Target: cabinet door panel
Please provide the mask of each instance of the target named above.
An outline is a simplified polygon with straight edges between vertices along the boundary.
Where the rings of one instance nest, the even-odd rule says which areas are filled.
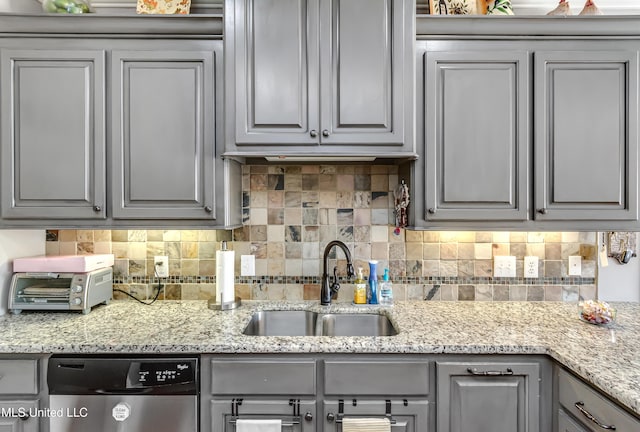
[[[278,419],[282,421],[282,431],[305,432],[315,432],[315,426],[316,404],[315,400],[300,400],[299,411],[299,416],[294,414],[294,406],[289,399],[252,400],[244,398],[237,408],[237,413],[232,413],[232,400],[213,400],[211,403],[211,431],[216,432],[236,432],[235,422],[238,418],[243,419]]]
[[[146,218],[215,219],[214,191],[215,125],[215,83],[214,52],[130,51],[113,51],[113,162],[114,218]]]
[[[443,432],[534,432],[539,430],[539,403],[540,392],[539,383],[540,373],[538,364],[480,363],[445,363],[437,363],[438,386],[437,401],[437,430]],[[475,375],[489,371],[489,375]],[[500,372],[504,372],[503,376],[495,376]]]
[[[638,63],[637,52],[572,51],[568,52],[535,52],[536,120],[536,197],[537,219],[545,220],[564,219],[598,219],[637,220],[637,118],[638,90],[637,85]]]
[[[318,105],[318,84],[317,80],[318,46],[317,30],[318,0],[239,0],[235,2],[236,26],[234,31],[236,38],[236,141],[237,145],[257,143],[302,144],[317,144],[318,140],[308,134],[311,129],[317,129]]]
[[[323,401],[323,419],[324,425],[323,432],[342,432],[342,426],[340,422],[342,416],[350,418],[384,418],[387,410],[386,400],[377,400],[359,399],[355,396],[346,398],[342,402],[343,411],[340,412],[340,400],[329,400]],[[425,400],[405,400],[395,400],[390,400],[391,418],[391,432],[426,432],[430,430],[428,421],[430,404]]]
[[[403,65],[404,57],[402,28],[403,2],[388,0],[332,0],[321,2],[321,40],[329,42],[321,45],[322,130],[323,134],[321,139],[323,144],[359,143],[369,145],[378,143],[402,145],[404,137],[403,130]]]
[[[425,81],[425,151],[427,220],[525,220],[527,216],[528,146],[527,78],[528,58],[526,52],[427,52],[424,59]]]
[[[100,50],[2,50],[0,61],[3,79],[1,84],[2,100],[2,218],[64,219],[104,219],[105,179],[105,125],[104,104],[105,82],[105,53]]]

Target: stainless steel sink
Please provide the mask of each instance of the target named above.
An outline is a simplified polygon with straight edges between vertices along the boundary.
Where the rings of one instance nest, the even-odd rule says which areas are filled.
[[[344,313],[334,313],[330,314],[325,314],[321,316],[322,330],[322,335],[329,336],[392,336],[397,335],[397,331],[389,320],[386,315],[356,313],[358,314]]]
[[[315,335],[317,316],[316,312],[302,311],[281,311],[273,310],[271,311],[261,311],[254,314],[246,328],[244,329],[243,334],[257,336],[311,336]]]
[[[274,310],[255,312],[242,334],[254,336],[393,336],[399,334],[386,315],[370,313],[319,313],[308,311],[293,311]]]

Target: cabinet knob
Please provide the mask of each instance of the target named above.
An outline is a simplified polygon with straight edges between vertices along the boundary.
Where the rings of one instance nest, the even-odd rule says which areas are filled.
[[[318,137],[317,136],[317,131],[315,130],[310,130],[310,132],[309,132],[311,137],[314,138]]]
[[[335,419],[335,415],[332,413],[328,413],[326,418],[327,418],[328,423],[329,422],[333,422]]]
[[[543,215],[547,214],[547,209],[545,208],[541,208],[537,210],[538,213]]]
[[[93,208],[94,211],[97,212],[101,212],[102,210],[101,206],[97,205],[96,204]]]
[[[322,132],[323,137],[329,137],[330,135],[330,134],[329,130],[325,129]]]
[[[429,208],[428,211],[429,214],[434,214],[436,213],[436,209],[434,208]]]
[[[213,210],[212,207],[208,206],[205,206],[204,209],[207,213],[212,213]]]
[[[313,414],[310,412],[306,412],[304,416],[305,421],[307,421],[309,422],[313,420]]]

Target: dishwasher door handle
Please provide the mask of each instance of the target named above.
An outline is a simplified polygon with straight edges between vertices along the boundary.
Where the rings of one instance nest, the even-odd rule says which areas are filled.
[[[148,394],[152,392],[152,388],[139,388],[137,389],[120,389],[116,390],[100,389],[94,389],[95,393],[105,395],[143,395]]]

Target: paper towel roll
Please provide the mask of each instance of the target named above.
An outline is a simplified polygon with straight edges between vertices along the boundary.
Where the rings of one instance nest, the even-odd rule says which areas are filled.
[[[234,276],[235,272],[234,267],[235,253],[231,250],[218,250],[216,253],[216,303],[224,303],[233,302],[235,298],[235,291]]]

